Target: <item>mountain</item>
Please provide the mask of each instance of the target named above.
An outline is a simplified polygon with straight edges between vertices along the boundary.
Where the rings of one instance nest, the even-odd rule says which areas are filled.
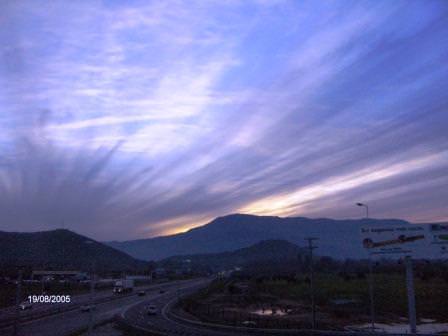
[[[179,234],[146,239],[135,240],[120,242],[109,242],[108,245],[125,252],[134,257],[147,260],[159,260],[176,255],[185,255],[209,253],[216,253],[235,250],[252,245],[263,240],[285,240],[304,247],[306,237],[317,237],[320,239],[315,243],[320,247],[315,250],[316,254],[336,258],[362,258],[367,257],[360,241],[360,227],[368,225],[376,225],[380,226],[396,224],[410,224],[406,221],[393,219],[367,219],[353,220],[313,219],[301,217],[289,217],[285,218],[269,216],[260,216],[236,214],[217,218],[205,225]]]
[[[137,260],[123,252],[106,245],[64,229],[30,233],[4,232],[0,231],[0,244],[1,248],[0,259],[0,268],[21,266],[36,269],[42,268],[49,269],[81,270],[88,271],[92,269],[93,261],[95,262],[95,267],[97,271],[119,271],[144,270],[148,263],[140,260]]]
[[[294,244],[284,240],[265,240],[248,247],[229,252],[175,256],[159,261],[159,265],[166,267],[175,267],[188,266],[194,269],[207,267],[213,270],[220,270],[231,269],[235,267],[243,267],[256,264],[283,264],[289,261],[297,262],[298,257],[307,255],[307,249],[301,248]]]

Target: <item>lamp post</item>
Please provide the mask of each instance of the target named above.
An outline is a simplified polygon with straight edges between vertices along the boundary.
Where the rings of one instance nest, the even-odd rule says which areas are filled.
[[[312,330],[316,330],[316,308],[315,304],[314,283],[314,278],[313,257],[313,250],[317,248],[317,246],[313,245],[313,241],[318,240],[318,238],[309,237],[304,239],[308,241],[309,254],[310,262],[310,286],[311,296],[312,318]]]
[[[361,203],[359,202],[355,204],[360,207],[365,207],[366,211],[366,219],[369,219],[369,208],[367,204]]]
[[[373,332],[375,329],[375,319],[374,298],[374,291],[373,270],[373,264],[372,262],[370,252],[369,255],[368,261],[369,271],[369,282],[368,280],[369,288],[370,307],[371,323],[371,328]],[[364,207],[366,210],[366,219],[369,219],[369,208],[367,204],[361,203],[359,202],[355,204],[360,207]]]

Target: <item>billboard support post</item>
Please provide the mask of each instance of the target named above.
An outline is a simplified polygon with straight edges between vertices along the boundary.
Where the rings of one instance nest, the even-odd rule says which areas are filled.
[[[370,305],[371,325],[372,332],[373,331],[375,331],[375,316],[374,297],[374,286],[373,269],[373,265],[372,258],[369,253],[369,287]]]
[[[414,283],[412,258],[409,256],[405,256],[406,276],[407,291],[408,301],[408,307],[409,317],[410,331],[412,334],[416,334],[416,317],[415,298]]]

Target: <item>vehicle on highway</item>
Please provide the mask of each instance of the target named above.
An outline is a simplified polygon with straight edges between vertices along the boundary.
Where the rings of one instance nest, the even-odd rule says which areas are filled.
[[[138,291],[137,295],[140,296],[145,296],[146,295],[146,291],[145,290],[142,290]]]
[[[128,292],[132,292],[134,288],[134,280],[130,279],[124,279],[116,281],[114,287],[113,292],[119,294]]]
[[[88,312],[92,310],[95,310],[96,309],[96,305],[86,304],[88,305],[83,305],[80,307],[80,311],[83,312]]]
[[[149,307],[148,305],[147,314],[150,315],[156,315],[157,313],[157,307],[154,305],[150,305]]]
[[[255,321],[245,320],[247,321],[244,321],[242,322],[243,326],[248,327],[256,327],[256,325],[257,325]]]
[[[167,292],[166,290],[162,289],[160,289],[159,292],[161,294],[163,294]]]
[[[33,305],[31,302],[27,301],[22,301],[24,302],[20,303],[19,307],[21,310],[25,310],[30,309],[34,306]]]

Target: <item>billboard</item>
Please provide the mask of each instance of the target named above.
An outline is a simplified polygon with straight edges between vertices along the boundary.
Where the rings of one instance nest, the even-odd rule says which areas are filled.
[[[361,232],[362,245],[368,252],[372,256],[376,256],[388,258],[411,256],[416,258],[429,259],[435,259],[448,258],[448,223],[435,223],[431,224],[390,225],[362,227]]]
[[[428,234],[427,225],[388,225],[384,226],[373,226],[361,228],[361,233],[362,245],[368,251],[371,256],[383,256],[387,258],[394,257],[401,257],[410,256],[422,258],[427,256],[424,250],[428,251]]]
[[[431,224],[427,225],[428,227],[428,241],[437,258],[448,258],[448,224],[445,223],[441,224]]]

